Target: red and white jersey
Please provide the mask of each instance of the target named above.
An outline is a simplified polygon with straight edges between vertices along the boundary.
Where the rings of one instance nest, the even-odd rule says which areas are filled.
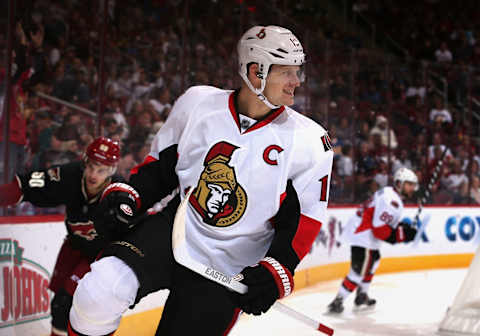
[[[300,260],[307,254],[321,226],[325,222],[333,155],[326,130],[313,121],[286,106],[273,111],[263,120],[257,121],[238,114],[235,106],[236,92],[205,86],[197,86],[189,89],[177,100],[166,122],[156,135],[151,147],[150,160],[158,160],[160,152],[173,145],[177,145],[178,160],[175,169],[179,181],[182,199],[189,188],[194,188],[186,218],[186,238],[191,256],[205,265],[213,267],[229,275],[236,275],[245,267],[256,263],[264,257],[271,244],[275,232],[270,220],[278,211],[286,189],[287,180],[291,179],[299,199],[301,210],[300,221],[289,242]]]
[[[400,221],[404,206],[401,198],[393,187],[387,186],[374,193],[373,197],[364,204],[362,208],[358,210],[356,214],[349,219],[346,231],[348,240],[351,245],[363,247],[370,249],[379,249],[382,241],[387,238],[390,231],[389,227],[395,229]]]

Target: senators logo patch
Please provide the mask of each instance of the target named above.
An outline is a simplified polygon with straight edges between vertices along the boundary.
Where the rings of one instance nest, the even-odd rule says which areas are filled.
[[[234,167],[228,165],[233,153],[238,147],[223,141],[214,145],[208,152],[204,161],[204,168],[197,185],[190,199],[190,202],[196,211],[202,216],[204,223],[218,227],[227,227],[236,223],[244,214],[247,204],[247,197],[245,191],[237,181]]]

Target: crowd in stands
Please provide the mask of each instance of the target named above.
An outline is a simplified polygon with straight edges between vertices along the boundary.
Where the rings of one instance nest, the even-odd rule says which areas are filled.
[[[101,111],[101,134],[119,141],[123,147],[118,172],[128,178],[129,170],[147,156],[154,135],[163,125],[176,98],[189,86],[202,84],[231,89],[239,88],[234,43],[245,29],[253,24],[265,23],[289,26],[300,38],[308,55],[306,83],[296,91],[296,109],[326,126],[335,147],[334,170],[330,193],[330,203],[357,203],[365,200],[377,189],[391,183],[391,173],[404,166],[415,170],[422,186],[428,181],[439,159],[444,157],[445,163],[429,203],[480,203],[480,153],[475,139],[479,137],[477,123],[451,102],[467,104],[467,66],[476,66],[480,58],[480,48],[476,40],[476,14],[468,6],[445,12],[448,1],[419,1],[406,4],[393,1],[358,1],[357,7],[382,27],[410,47],[411,63],[393,59],[384,52],[368,49],[359,37],[346,32],[332,24],[317,1],[275,1],[273,7],[257,0],[190,1],[188,7],[180,0],[152,0],[148,1],[110,0],[106,15],[108,23],[105,33],[104,59],[105,69],[104,93],[99,102],[99,85],[102,79],[98,66],[101,52],[103,9],[99,0],[82,1],[20,0],[16,9],[22,11],[22,4],[28,4],[29,18],[19,18],[15,25],[14,62],[10,115],[17,115],[10,132],[23,130],[23,135],[9,138],[15,145],[20,165],[11,165],[14,171],[43,168],[79,159],[90,141],[96,136],[97,120],[90,115],[40,97],[34,92],[42,92],[96,112]],[[451,84],[446,95],[425,69],[422,59],[428,60],[436,70],[439,63],[449,63],[449,68],[441,68]],[[0,94],[5,95],[6,65],[0,62]],[[6,59],[6,35],[0,35],[0,60]],[[457,9],[463,20],[454,20]],[[429,15],[419,17],[426,7]],[[442,21],[438,15],[449,13]]]

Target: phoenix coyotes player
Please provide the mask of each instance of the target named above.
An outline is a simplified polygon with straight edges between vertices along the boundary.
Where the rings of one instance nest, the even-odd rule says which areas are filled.
[[[108,243],[108,235],[99,235],[95,229],[93,219],[101,194],[107,186],[114,182],[120,182],[121,178],[114,175],[119,157],[120,151],[117,143],[107,138],[97,138],[88,147],[82,161],[52,167],[45,170],[33,171],[23,175],[16,175],[14,180],[10,184],[0,185],[0,206],[12,205],[23,201],[27,201],[38,207],[52,207],[62,205],[66,206],[65,224],[68,232],[58,255],[52,278],[49,287],[55,294],[51,304],[52,326],[52,335],[67,335],[68,313],[71,305],[73,293],[77,285],[74,279],[80,278],[89,270],[89,266],[99,252]]]

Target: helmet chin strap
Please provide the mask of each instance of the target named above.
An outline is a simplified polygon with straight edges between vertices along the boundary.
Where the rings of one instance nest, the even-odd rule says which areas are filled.
[[[255,88],[247,77],[242,71],[240,74],[242,78],[247,85],[250,90],[255,93],[259,100],[261,101],[267,106],[271,109],[276,109],[280,107],[282,106],[280,105],[275,105],[271,103],[263,93],[264,90],[266,85],[266,79],[261,79],[261,87],[258,89]]]

